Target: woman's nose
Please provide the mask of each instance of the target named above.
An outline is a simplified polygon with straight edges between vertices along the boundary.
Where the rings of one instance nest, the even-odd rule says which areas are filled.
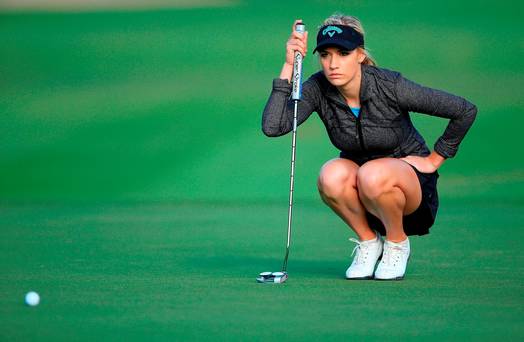
[[[329,65],[330,69],[334,69],[338,68],[338,62],[335,57],[332,57],[330,60],[330,61]]]

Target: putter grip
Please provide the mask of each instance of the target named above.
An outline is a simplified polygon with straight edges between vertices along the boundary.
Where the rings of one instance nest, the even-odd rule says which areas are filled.
[[[302,87],[301,85],[302,81],[302,65],[303,57],[300,52],[296,51],[294,56],[293,73],[292,100],[300,100]],[[297,24],[295,28],[296,32],[305,33],[305,24]]]

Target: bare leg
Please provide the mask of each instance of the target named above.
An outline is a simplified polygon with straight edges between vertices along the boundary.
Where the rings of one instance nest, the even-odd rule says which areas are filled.
[[[407,237],[403,229],[402,220],[403,216],[414,212],[420,204],[422,196],[418,179],[416,174],[410,165],[403,161],[393,158],[381,158],[366,163],[359,168],[357,175],[357,183],[359,198],[367,210],[379,218],[385,226],[387,234],[387,240],[394,242],[399,242],[404,241]]]
[[[359,168],[357,164],[348,159],[336,158],[325,163],[321,170],[317,183],[319,192],[322,199],[357,235],[361,241],[371,240],[376,237],[375,232],[370,228],[365,215],[366,210],[359,198],[357,187],[357,175]]]

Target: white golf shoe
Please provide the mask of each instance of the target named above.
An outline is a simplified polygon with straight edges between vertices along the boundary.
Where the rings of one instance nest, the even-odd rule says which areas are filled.
[[[387,240],[384,243],[384,248],[381,262],[379,263],[376,271],[375,272],[375,279],[380,280],[400,280],[404,278],[405,273],[410,254],[410,247],[409,238],[399,243],[395,243]]]
[[[346,271],[346,279],[354,280],[361,279],[372,279],[376,263],[382,254],[383,246],[383,241],[379,233],[376,231],[376,238],[372,240],[361,241],[351,238],[350,240],[357,244],[353,250],[352,255],[355,255],[352,263]]]

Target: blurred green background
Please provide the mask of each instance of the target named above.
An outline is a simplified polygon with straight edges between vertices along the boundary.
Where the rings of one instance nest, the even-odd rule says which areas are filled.
[[[490,196],[518,199],[522,198],[524,169],[519,153],[519,137],[522,108],[523,39],[517,4],[501,2],[494,8],[489,2],[443,2],[421,6],[411,2],[369,2],[317,1],[274,3],[252,1],[228,7],[138,12],[3,14],[0,23],[1,88],[0,109],[3,115],[0,127],[0,187],[2,200],[170,200],[202,199],[233,200],[283,198],[287,196],[289,165],[289,137],[268,140],[260,131],[261,112],[270,91],[272,77],[278,77],[283,58],[285,42],[294,18],[301,17],[312,31],[310,45],[314,45],[315,29],[325,17],[338,10],[356,15],[363,21],[367,44],[380,66],[399,71],[414,81],[463,96],[479,107],[478,119],[463,144],[457,157],[443,167],[442,196],[462,196],[489,192]],[[315,114],[299,131],[296,192],[299,198],[317,198],[314,180],[322,163],[337,154]],[[424,134],[430,147],[443,130],[446,121],[414,115],[418,127]],[[316,56],[307,56],[304,74],[310,75],[319,69]]]
[[[170,2],[168,8],[55,11],[11,10],[8,1],[0,2],[0,207],[0,305],[0,338],[15,339],[49,338],[62,340],[95,334],[104,339],[122,338],[258,340],[280,336],[293,340],[372,338],[523,338],[523,253],[524,168],[520,141],[523,120],[524,30],[520,18],[524,4],[512,1],[450,1],[428,2],[400,1],[208,1],[204,3]],[[456,156],[442,167],[439,188],[442,206],[433,234],[420,240],[415,238],[409,277],[400,284],[350,283],[340,280],[349,259],[348,231],[318,199],[315,183],[320,165],[337,154],[316,114],[298,129],[296,174],[296,234],[290,262],[291,280],[282,288],[264,288],[253,283],[257,272],[279,267],[283,252],[289,182],[290,136],[269,139],[260,130],[262,109],[284,60],[284,47],[294,18],[302,18],[310,31],[310,52],[318,25],[335,10],[360,17],[366,31],[366,44],[381,67],[399,71],[415,82],[462,96],[479,106],[478,117]],[[411,116],[431,147],[446,126],[446,120],[415,114]],[[39,311],[29,312],[19,301],[34,284],[45,293]],[[304,74],[309,75],[320,69],[315,55],[306,56]],[[390,299],[391,307],[384,307],[384,299]]]

